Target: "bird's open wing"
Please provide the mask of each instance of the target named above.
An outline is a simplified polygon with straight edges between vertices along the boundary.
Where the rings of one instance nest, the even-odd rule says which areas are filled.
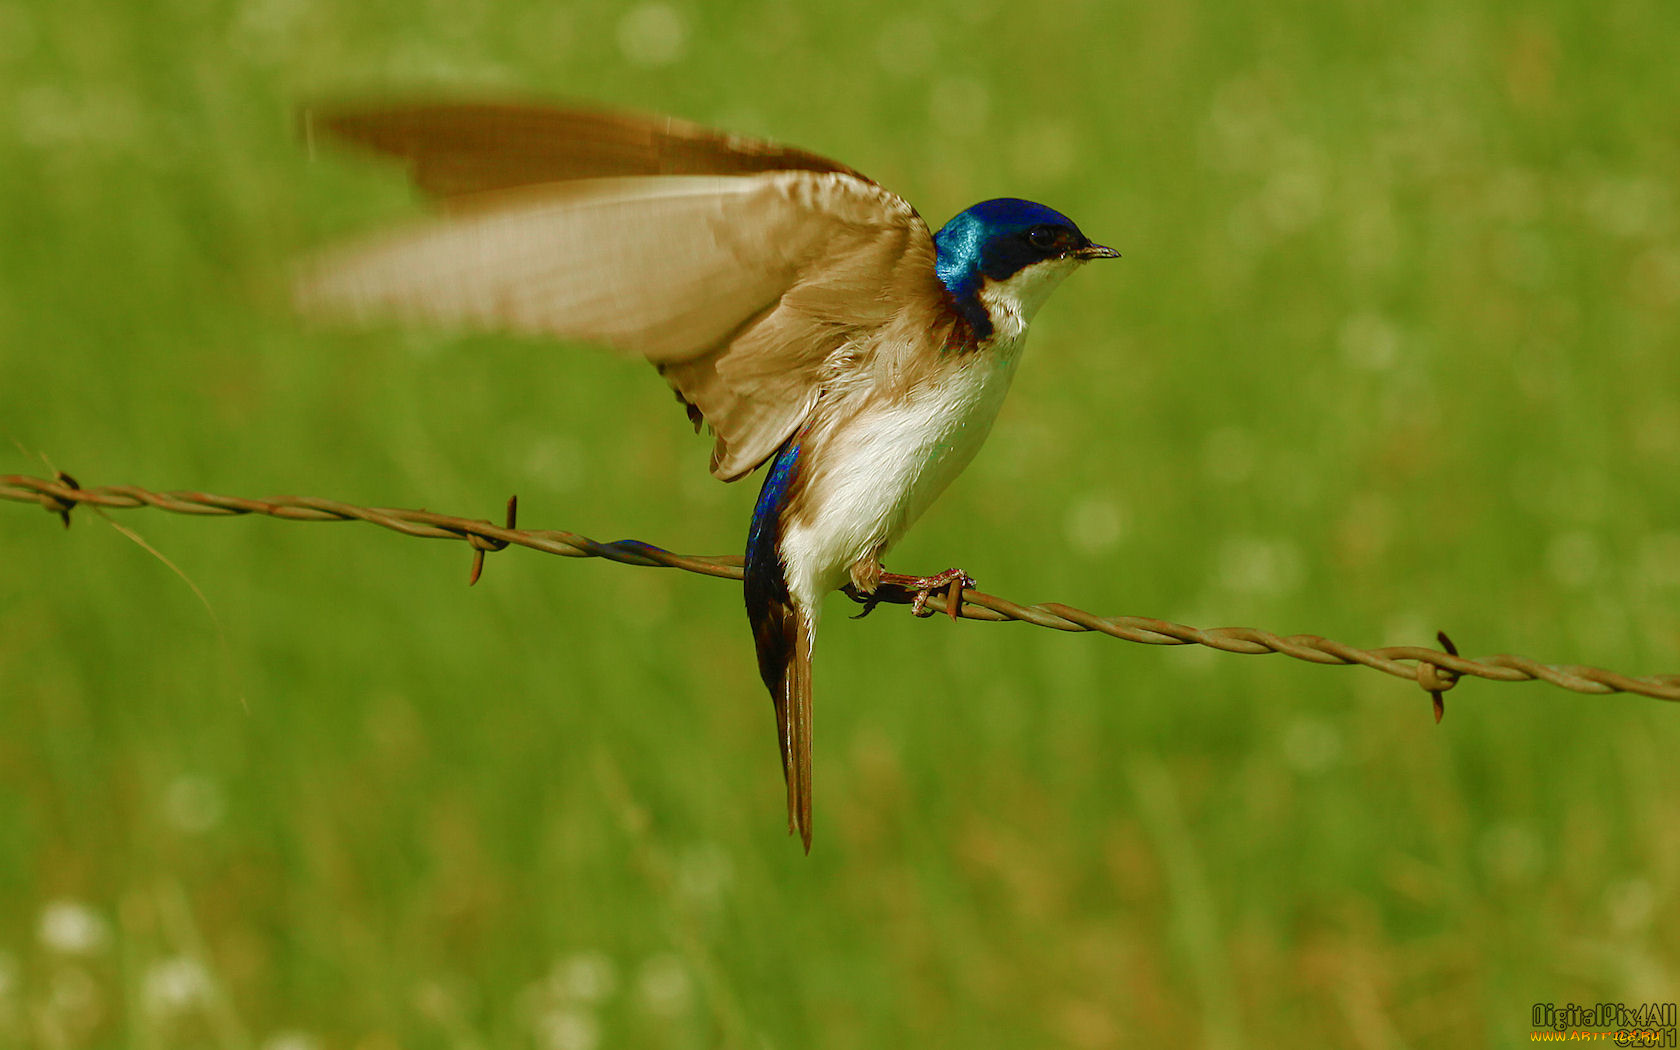
[[[459,131],[448,150],[403,146],[403,120],[378,128],[365,114],[345,135],[411,158],[421,183],[477,191],[445,217],[321,256],[306,267],[297,286],[299,305],[320,315],[428,320],[481,329],[594,341],[647,357],[716,433],[712,470],[731,481],[767,458],[803,420],[831,375],[824,368],[842,347],[866,345],[870,334],[909,306],[939,298],[932,239],[924,222],[904,200],[842,167],[796,151],[736,139],[648,117],[639,139],[620,116],[614,133],[586,135],[575,143],[530,144],[517,137],[516,163],[479,158],[467,112],[442,124]],[[559,129],[609,127],[583,113],[519,111],[522,119]]]
[[[419,103],[359,108],[310,108],[302,113],[306,137],[327,136],[407,161],[413,182],[426,193],[448,201],[464,202],[477,193],[559,181],[631,175],[728,175],[797,170],[863,175],[836,161],[792,147],[726,133],[667,116],[515,103]]]

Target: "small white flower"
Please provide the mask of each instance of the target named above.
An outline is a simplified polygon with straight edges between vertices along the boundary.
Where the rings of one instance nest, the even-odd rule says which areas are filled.
[[[1069,546],[1090,558],[1110,552],[1121,539],[1125,529],[1125,514],[1118,502],[1106,494],[1092,491],[1082,496],[1069,509],[1064,520],[1064,532]]]
[[[1295,591],[1303,581],[1305,570],[1300,549],[1292,541],[1239,535],[1228,540],[1221,546],[1217,560],[1219,582],[1237,593],[1266,596],[1286,595]]]
[[[185,1013],[203,1004],[209,996],[211,989],[211,978],[204,966],[198,960],[185,956],[178,956],[155,962],[146,970],[142,979],[142,1000],[148,1012],[157,1018]]]
[[[720,903],[733,880],[734,870],[730,855],[716,843],[705,843],[686,850],[678,860],[676,878],[677,891],[690,901],[706,906],[714,906]]]
[[[560,961],[556,966],[551,980],[552,986],[561,998],[594,1004],[612,995],[618,984],[616,968],[611,958],[603,953],[590,951],[578,953]]]
[[[522,472],[532,475],[539,480],[540,484],[555,492],[569,492],[579,489],[586,479],[587,461],[583,448],[575,438],[561,434],[551,434],[533,439],[525,448],[516,465]]]
[[[620,19],[617,29],[618,43],[625,58],[634,65],[646,68],[666,66],[678,61],[686,50],[688,27],[682,14],[669,4],[658,2],[648,2],[634,7]]]
[[[201,833],[209,830],[220,822],[226,808],[222,792],[214,782],[204,777],[184,775],[171,782],[165,791],[164,808],[169,818],[179,829],[191,833]]]
[[[548,1012],[538,1017],[537,1032],[539,1044],[547,1050],[594,1050],[600,1044],[600,1026],[594,1015],[583,1008],[563,1007]]]
[[[1345,359],[1353,366],[1371,372],[1380,372],[1390,370],[1399,360],[1402,343],[1402,334],[1395,324],[1380,314],[1372,312],[1361,312],[1350,316],[1342,323],[1338,340]]]
[[[638,975],[637,988],[638,996],[647,1012],[660,1016],[673,1017],[688,1010],[692,994],[691,981],[680,959],[670,952],[649,957],[643,964]]]
[[[89,955],[99,953],[109,941],[109,928],[104,918],[90,906],[74,900],[65,899],[49,903],[42,911],[38,933],[42,945],[49,950],[67,955]]]

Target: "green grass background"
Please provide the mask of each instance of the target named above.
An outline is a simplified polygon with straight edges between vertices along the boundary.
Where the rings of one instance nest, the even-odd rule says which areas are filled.
[[[575,97],[670,112],[830,153],[902,191],[935,225],[978,198],[1012,194],[1046,200],[1126,257],[1075,276],[1048,307],[988,449],[895,553],[898,569],[968,568],[993,593],[1193,622],[1322,634],[1362,645],[1425,644],[1446,627],[1470,655],[1504,651],[1641,673],[1680,671],[1680,7],[1666,0],[1500,2],[916,4],[650,3],[4,0],[0,14],[0,470],[259,496],[285,492],[490,517],[517,491],[524,523],[705,553],[739,551],[757,482],[719,486],[669,394],[646,367],[577,347],[433,333],[309,331],[283,308],[287,262],[316,245],[416,210],[397,172],[298,143],[292,113],[306,99],[401,93]],[[188,578],[85,509],[68,532],[29,505],[0,507],[0,1045],[30,1047],[500,1048],[721,1047],[1499,1046],[1526,1042],[1534,1002],[1673,999],[1680,993],[1680,711],[1653,701],[1467,681],[1436,728],[1422,692],[1380,674],[882,612],[856,624],[836,597],[818,650],[817,845],[808,859],[785,834],[775,740],[736,587],[687,575],[503,552],[468,592],[466,550],[359,527],[111,513]]]

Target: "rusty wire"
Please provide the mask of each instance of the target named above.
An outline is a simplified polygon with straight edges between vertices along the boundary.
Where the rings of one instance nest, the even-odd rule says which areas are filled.
[[[990,621],[1017,620],[1062,631],[1102,633],[1121,640],[1154,645],[1199,645],[1224,652],[1244,654],[1278,653],[1318,665],[1361,665],[1415,682],[1430,694],[1437,721],[1443,710],[1441,695],[1465,675],[1501,682],[1541,680],[1583,694],[1627,693],[1680,702],[1680,675],[1634,677],[1595,667],[1550,665],[1515,655],[1463,658],[1445,634],[1437,635],[1443,649],[1403,645],[1365,650],[1314,635],[1281,636],[1252,628],[1200,629],[1156,619],[1131,616],[1103,617],[1060,603],[1025,605],[971,589],[962,589],[960,596],[936,593],[927,598],[925,611],[952,612],[963,618]],[[61,471],[56,479],[0,474],[0,499],[36,504],[69,524],[71,510],[78,504],[117,509],[147,507],[194,516],[264,515],[290,521],[363,521],[410,536],[465,540],[474,550],[470,582],[477,581],[485,554],[514,545],[566,557],[597,557],[628,565],[667,567],[737,581],[743,576],[741,556],[683,556],[637,540],[602,542],[560,530],[522,530],[515,527],[516,502],[508,500],[505,525],[410,509],[364,507],[320,498],[287,496],[253,499],[187,491],[155,492],[134,486],[83,488]],[[869,603],[913,604],[916,594],[884,584]]]

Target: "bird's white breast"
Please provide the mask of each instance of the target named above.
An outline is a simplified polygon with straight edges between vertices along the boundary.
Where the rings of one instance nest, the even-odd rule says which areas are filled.
[[[813,432],[802,454],[811,473],[800,503],[807,510],[785,522],[782,544],[790,591],[815,607],[819,596],[844,584],[849,568],[863,556],[889,548],[973,458],[992,426],[1012,379],[1024,340],[1022,331],[1013,338],[998,338],[977,350],[953,357],[933,380],[914,386],[895,399],[860,391],[854,411]]]
[[[864,382],[852,388],[833,411],[822,413],[807,435],[800,455],[806,480],[798,512],[784,517],[781,547],[790,592],[815,611],[821,596],[845,583],[851,566],[869,553],[880,554],[893,545],[976,454],[994,422],[1012,380],[1032,317],[1053,289],[1079,265],[1074,259],[1053,259],[1026,267],[1005,281],[986,281],[977,294],[994,327],[991,336],[969,352],[920,350],[943,355],[923,379],[893,394]]]

